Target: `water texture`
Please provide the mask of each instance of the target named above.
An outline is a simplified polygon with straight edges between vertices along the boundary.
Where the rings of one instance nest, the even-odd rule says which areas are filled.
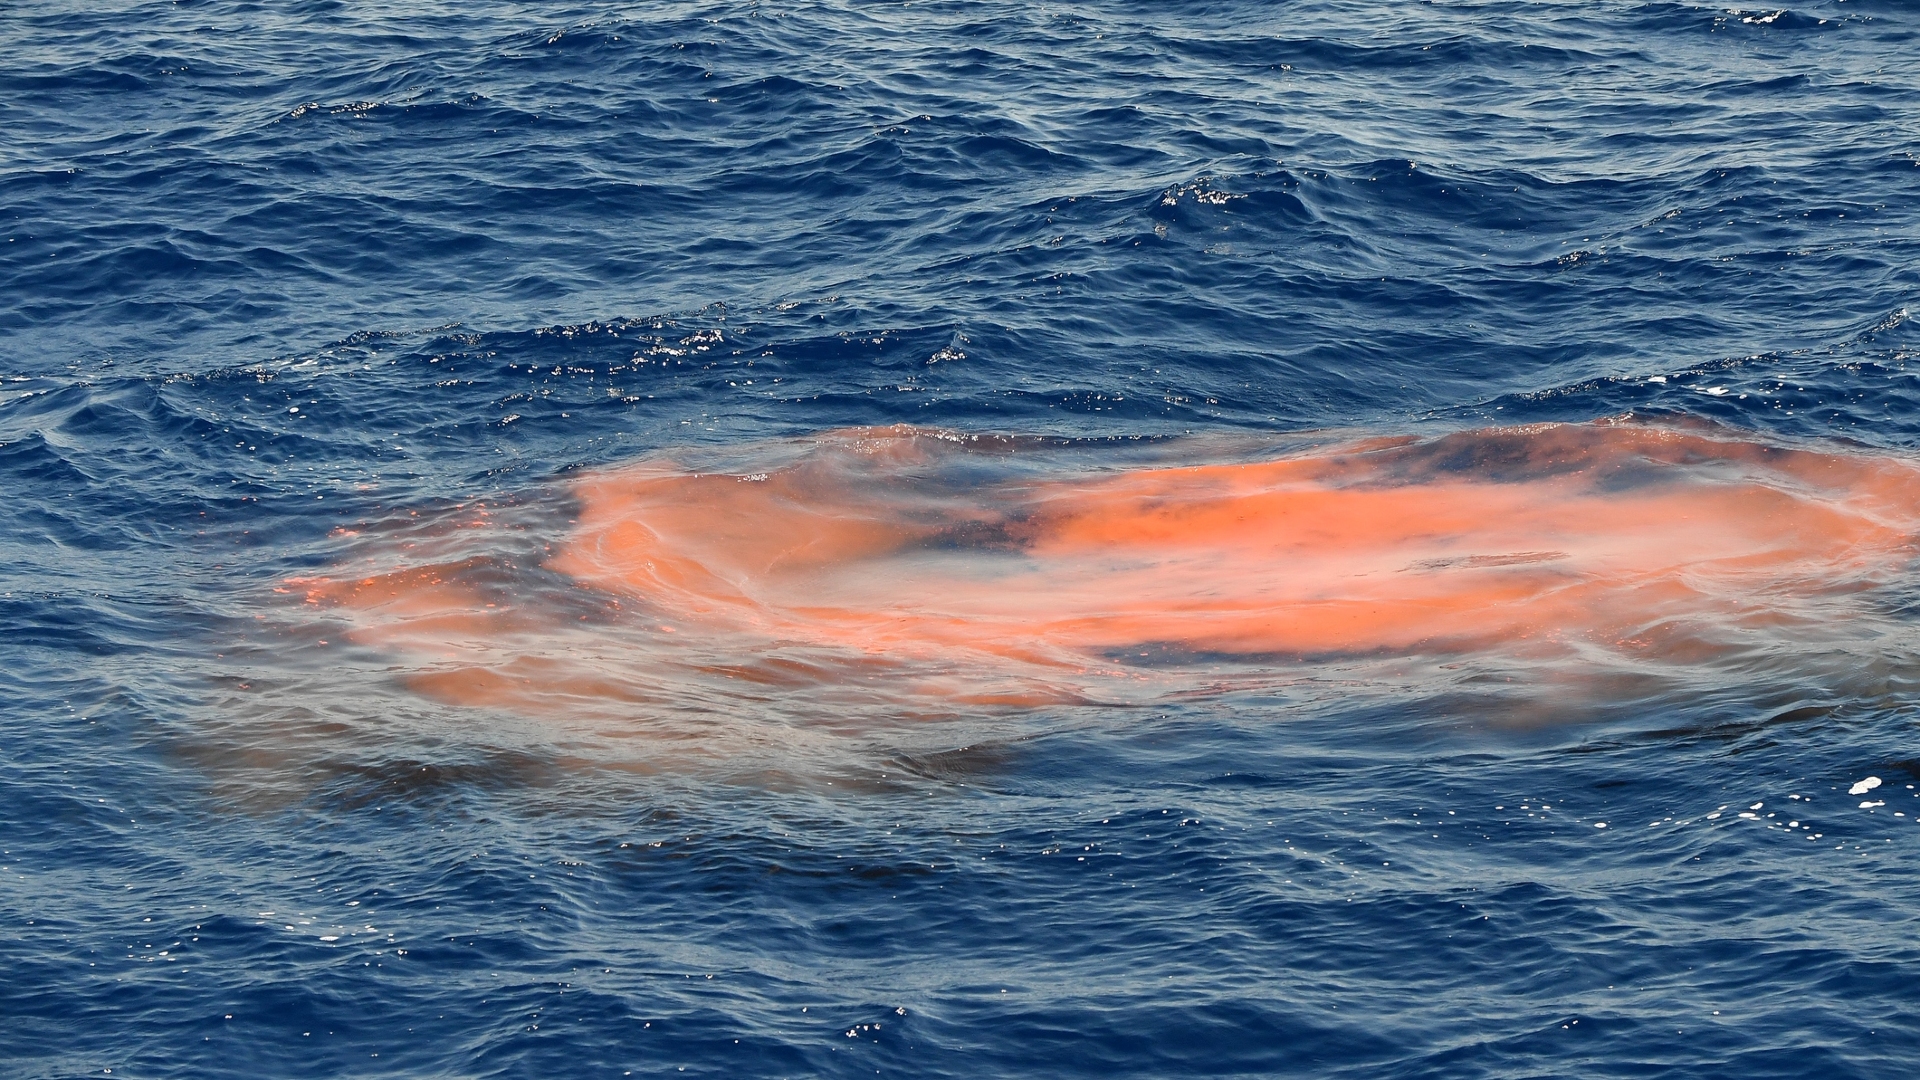
[[[20,1076],[1898,1076],[1920,1051],[1913,515],[1897,482],[1863,501],[1808,461],[1894,478],[1920,467],[1920,13],[1891,1],[1747,10],[1683,4],[24,4],[0,10],[0,1072]],[[1354,447],[1397,448],[1414,578],[1465,583],[1467,622],[1500,634],[1388,632],[1312,650],[1274,630],[1256,648],[1214,617],[1235,594],[1266,596],[1268,564],[1207,577],[1214,607],[1176,609],[1163,573],[1069,595],[1122,632],[1049,639],[1034,652],[1034,617],[965,641],[875,622],[669,623],[639,564],[583,557],[611,506],[679,514],[717,536],[802,537],[781,513],[933,529],[869,575],[830,580],[852,611],[1058,611],[1059,585],[1125,546],[1064,544],[1075,520],[1033,509],[1126,491],[1132,519],[1160,513],[1165,470],[1269,468]],[[1627,532],[1654,492],[1744,492],[1738,514],[1685,504],[1654,520],[1660,536],[1760,553],[1686,586],[1726,601],[1673,609],[1591,604],[1549,618],[1474,621],[1481,585],[1615,566],[1574,541]],[[824,502],[801,481],[861,439],[934,449],[850,470]],[[1556,543],[1472,545],[1513,518],[1552,522]],[[1420,515],[1521,506],[1435,540]],[[719,566],[727,547],[688,532],[676,557]],[[1788,564],[1769,537],[1820,534]],[[798,612],[816,579],[796,577],[778,611]]]

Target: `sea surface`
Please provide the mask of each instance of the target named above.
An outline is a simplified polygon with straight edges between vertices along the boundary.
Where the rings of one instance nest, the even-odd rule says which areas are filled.
[[[7,1077],[1895,1077],[1920,1057],[1920,581],[1911,486],[1869,505],[1830,471],[1903,478],[1920,457],[1920,8],[1886,0],[1743,9],[1681,2],[443,3],[26,0],[0,9],[0,1066]],[[1097,503],[1137,525],[1185,489],[1160,479],[1324,475],[1329,507],[1381,490],[1427,500],[1379,519],[1421,544],[1456,490],[1507,500],[1452,536],[1534,522],[1556,536],[1380,564],[1459,587],[1464,623],[1308,640],[1267,621],[1288,566],[1206,529],[1134,533],[1133,564],[1063,540]],[[1793,563],[1696,576],[1677,600],[1621,585],[1593,607],[1500,619],[1479,584],[1585,573],[1584,530],[1710,543],[1733,527],[1696,491],[1788,506],[1737,524],[1761,539],[1829,510],[1881,539],[1810,542]],[[821,554],[842,608],[807,609],[808,575],[774,593],[667,592],[654,553],[596,541],[632,521],[673,521],[686,568],[857,521],[896,540]],[[1356,527],[1302,551],[1324,561],[1381,534]],[[1162,595],[1175,539],[1199,592]]]

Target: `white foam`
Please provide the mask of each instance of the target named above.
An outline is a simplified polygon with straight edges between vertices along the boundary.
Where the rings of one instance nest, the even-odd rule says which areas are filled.
[[[1883,781],[1878,776],[1869,776],[1850,787],[1848,794],[1854,796],[1862,795],[1881,786]]]

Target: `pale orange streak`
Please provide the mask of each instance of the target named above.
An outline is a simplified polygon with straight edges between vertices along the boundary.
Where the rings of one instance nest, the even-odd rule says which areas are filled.
[[[578,522],[546,566],[590,589],[637,603],[646,625],[580,659],[537,639],[538,614],[486,613],[455,565],[325,586],[316,597],[355,614],[362,640],[473,662],[471,678],[431,672],[417,685],[448,701],[524,703],[543,694],[638,700],[671,664],[753,673],[772,682],[848,678],[862,655],[939,672],[909,680],[903,694],[1020,703],[1072,700],[1077,691],[1046,673],[1104,670],[1144,653],[1230,656],[1284,663],[1318,657],[1593,646],[1631,653],[1683,623],[1697,648],[1737,632],[1788,628],[1828,616],[1817,604],[1872,585],[1911,557],[1920,472],[1893,457],[1778,449],[1726,436],[1608,423],[1469,432],[1434,440],[1372,440],[1269,460],[1004,480],[971,489],[943,477],[942,466],[966,460],[967,450],[907,429],[829,435],[760,475],[696,475],[655,462],[595,474],[577,483]],[[823,666],[796,677],[764,658],[783,648],[825,650]]]

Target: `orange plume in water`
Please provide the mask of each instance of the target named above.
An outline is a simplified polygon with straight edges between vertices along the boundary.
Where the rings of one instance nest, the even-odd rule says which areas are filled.
[[[354,581],[311,581],[309,597],[351,617],[357,639],[416,657],[415,686],[445,700],[565,708],[564,700],[661,701],[686,671],[813,687],[888,673],[912,696],[1017,704],[1081,698],[1088,677],[1129,679],[1184,663],[1309,664],[1331,657],[1575,653],[1700,655],[1819,632],[1861,610],[1849,599],[1886,581],[1911,558],[1920,471],[1889,455],[1774,447],[1724,434],[1603,421],[1337,443],[1259,459],[1216,446],[1210,460],[1181,462],[1192,446],[1159,445],[1154,463],[1104,468],[1084,450],[900,429],[842,432],[766,449],[759,471],[696,472],[658,459],[588,474],[571,485],[577,516],[525,589],[493,558],[391,571]],[[562,596],[618,615],[566,617],[529,596]]]

